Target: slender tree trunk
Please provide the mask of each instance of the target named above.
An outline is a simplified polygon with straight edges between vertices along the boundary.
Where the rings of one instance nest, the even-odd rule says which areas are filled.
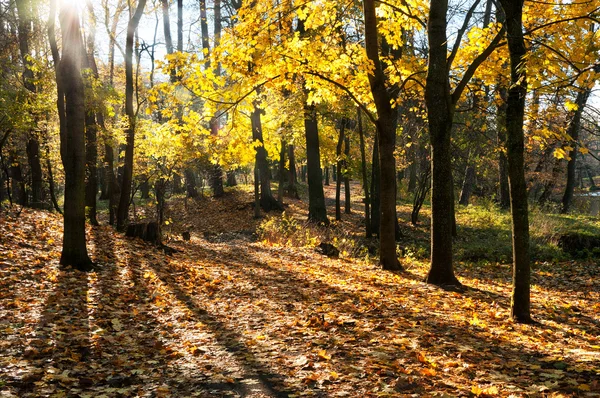
[[[336,171],[337,176],[336,181],[335,207],[336,220],[341,220],[341,207],[340,203],[342,178],[340,178],[340,173],[343,167],[342,151],[342,147],[344,142],[345,134],[345,119],[340,120],[340,129],[337,146],[336,147],[336,156],[337,160]]]
[[[294,145],[288,144],[289,173],[289,179],[287,187],[286,194],[290,197],[297,199],[299,198],[297,187],[297,174],[295,160],[295,150]]]
[[[95,113],[90,107],[88,103],[86,106],[85,126],[86,134],[85,146],[86,158],[86,176],[85,199],[85,203],[88,222],[92,225],[99,225],[97,218],[97,211],[96,200],[98,184],[97,173],[97,143],[96,139],[97,135],[97,127]]]
[[[365,147],[364,133],[363,129],[362,120],[362,113],[360,109],[361,108],[357,108],[357,125],[359,136],[360,143],[361,161],[361,167],[363,183],[365,210],[365,229],[367,239],[372,237],[371,221],[370,212],[370,201],[369,188],[367,174],[367,169]]]
[[[255,161],[259,171],[260,179],[260,205],[265,212],[268,212],[272,210],[283,210],[283,209],[279,202],[273,197],[270,184],[271,183],[270,179],[269,164],[267,158],[267,152],[264,146],[262,130],[261,116],[262,110],[255,105],[253,112],[251,116],[252,136],[254,142],[259,142],[260,146],[256,147],[256,156]]]
[[[324,184],[325,186],[329,186],[330,184],[330,167],[331,166],[327,165],[325,167],[325,180]]]
[[[85,218],[85,113],[84,94],[84,86],[81,74],[81,57],[83,53],[83,43],[80,34],[80,24],[76,9],[66,6],[61,11],[60,19],[63,38],[63,56],[60,64],[58,81],[62,83],[65,97],[65,133],[66,137],[64,165],[65,177],[64,231],[63,240],[63,245],[60,263],[65,266],[70,266],[86,272],[92,268],[92,263],[88,255],[86,245]]]
[[[351,214],[351,201],[350,182],[348,168],[348,163],[350,156],[350,150],[349,146],[351,141],[347,135],[345,138],[345,148],[344,171],[343,175],[344,177],[344,182],[345,204],[345,214]]]
[[[428,283],[439,285],[461,285],[454,274],[452,252],[453,210],[453,182],[451,170],[451,131],[454,108],[452,104],[448,71],[446,25],[446,20],[448,4],[447,0],[433,0],[430,7],[428,28],[429,50],[429,58],[425,97],[428,113],[431,149],[431,171],[432,175],[431,212],[431,267],[426,279]]]
[[[127,224],[133,177],[133,166],[136,116],[133,104],[134,85],[133,70],[133,49],[134,35],[137,28],[147,0],[139,0],[134,14],[128,24],[126,40],[126,48],[125,67],[126,65],[125,110],[129,124],[126,130],[126,145],[122,185],[117,213],[117,229],[123,231]]]
[[[497,142],[499,150],[498,157],[499,193],[499,203],[501,208],[506,210],[510,208],[510,196],[508,178],[508,170],[506,154],[506,117],[508,93],[506,88],[502,84],[499,88],[500,96],[500,104],[498,107],[497,130]]]
[[[199,195],[196,188],[196,180],[194,172],[190,167],[189,167],[184,170],[184,171],[186,191],[187,193],[187,197],[196,199]]]
[[[285,166],[286,142],[282,137],[281,144],[279,164],[279,178],[278,191],[277,200],[279,204],[283,206],[283,199],[285,180]]]
[[[464,180],[462,186],[459,202],[460,205],[467,206],[469,202],[471,196],[475,185],[475,175],[476,177],[475,168],[473,165],[467,165],[465,172]]]
[[[572,202],[574,189],[576,182],[575,174],[576,166],[577,151],[582,115],[588,99],[591,93],[591,89],[587,88],[579,91],[575,103],[578,107],[573,112],[567,129],[567,133],[573,140],[573,148],[569,153],[569,159],[567,167],[567,180],[564,194],[562,200],[562,206],[561,213],[565,214],[569,212]]]
[[[506,16],[506,34],[510,56],[511,85],[508,96],[506,124],[507,140],[507,157],[511,204],[512,227],[513,263],[513,289],[511,303],[511,315],[517,322],[528,323],[532,322],[530,311],[530,271],[528,207],[526,185],[524,171],[524,139],[523,124],[527,89],[526,70],[523,64],[527,53],[524,40],[522,19],[523,15],[523,0],[500,0]]]
[[[365,34],[365,45],[367,56],[374,66],[373,73],[368,75],[370,85],[377,111],[377,128],[379,152],[380,188],[381,209],[379,222],[380,226],[379,236],[380,240],[380,264],[384,270],[401,270],[402,268],[396,254],[396,210],[395,159],[394,154],[396,137],[397,117],[397,110],[392,108],[390,96],[386,88],[386,79],[379,56],[377,21],[374,0],[366,0],[363,2],[364,10]]]
[[[59,214],[63,215],[63,212],[58,203],[56,196],[56,191],[55,184],[53,176],[52,166],[49,154],[49,149],[50,148],[46,147],[46,165],[48,176],[48,181],[51,200],[54,208]]]
[[[22,78],[23,78],[24,87],[34,96],[37,91],[34,81],[34,77],[33,64],[29,47],[29,42],[33,26],[32,9],[31,0],[17,0],[16,2],[18,17],[18,38],[21,57],[24,67]],[[28,133],[26,150],[31,176],[31,191],[32,195],[31,206],[35,208],[43,208],[43,181],[42,168],[40,158],[40,149],[39,138],[36,132],[32,126]],[[34,119],[39,119],[39,115],[34,115]]]
[[[377,132],[375,135],[372,156],[371,190],[371,224],[372,234],[375,234],[378,238],[380,235],[380,220],[381,216],[380,211],[380,184],[381,186],[379,163],[379,140]]]
[[[308,218],[310,222],[328,224],[329,222],[327,216],[323,186],[322,171],[320,165],[320,155],[318,129],[316,110],[314,105],[309,105],[304,103],[304,116],[305,134],[307,153],[307,163],[306,167],[307,171],[309,196],[309,214]]]

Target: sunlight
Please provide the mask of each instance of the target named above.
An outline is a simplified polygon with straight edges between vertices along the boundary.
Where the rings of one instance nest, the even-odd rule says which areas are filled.
[[[60,10],[63,12],[67,10],[74,10],[78,11],[79,10],[79,6],[81,2],[80,0],[60,0],[59,2],[60,6]]]

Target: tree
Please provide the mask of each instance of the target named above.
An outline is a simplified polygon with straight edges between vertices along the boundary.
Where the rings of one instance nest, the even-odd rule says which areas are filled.
[[[510,57],[510,67],[511,83],[508,93],[506,120],[508,173],[510,190],[512,225],[513,267],[513,288],[511,302],[511,315],[517,322],[528,323],[532,322],[530,311],[530,272],[528,207],[524,168],[524,137],[523,126],[527,85],[527,79],[525,63],[527,51],[525,45],[523,30],[523,0],[499,0],[505,13],[506,27],[506,35]]]
[[[33,97],[37,92],[35,84],[32,58],[29,43],[34,20],[32,17],[33,7],[30,0],[18,0],[16,3],[19,20],[18,27],[18,37],[21,56],[24,68],[22,77],[24,86]],[[42,184],[43,178],[40,157],[40,146],[38,134],[35,130],[34,126],[30,126],[27,136],[27,144],[26,151],[31,174],[31,188],[32,198],[31,203],[32,207],[37,208],[42,207],[42,199],[43,189]],[[39,116],[34,116],[39,119]]]
[[[455,109],[464,90],[477,69],[494,50],[502,37],[499,31],[488,45],[477,55],[466,69],[455,89],[451,92],[450,75],[452,65],[470,20],[480,0],[476,0],[467,12],[462,26],[457,35],[452,51],[448,55],[447,22],[448,0],[431,0],[427,32],[429,45],[429,54],[425,95],[428,116],[431,150],[431,178],[432,182],[431,197],[431,266],[426,279],[428,283],[439,285],[461,285],[454,273],[453,266],[452,245],[453,231],[455,227],[454,216],[454,201],[451,156],[451,134]]]
[[[127,222],[132,187],[133,167],[134,150],[136,115],[133,105],[134,84],[133,69],[133,53],[134,35],[137,28],[147,0],[139,0],[138,4],[132,17],[128,23],[127,29],[125,59],[126,71],[125,110],[128,122],[126,130],[126,137],[127,141],[126,146],[120,197],[117,213],[117,230],[124,230]]]
[[[86,245],[85,220],[85,120],[84,85],[81,73],[82,57],[84,50],[80,29],[80,20],[75,8],[63,5],[60,15],[60,21],[63,38],[63,54],[57,74],[57,81],[64,95],[64,117],[65,125],[64,136],[61,136],[61,147],[64,147],[63,162],[65,173],[65,193],[63,245],[60,263],[65,266],[69,265],[84,272],[92,269],[92,263],[88,255]],[[59,106],[58,112],[63,111]]]
[[[379,54],[377,20],[374,0],[364,0],[365,47],[368,58],[374,66],[373,72],[369,74],[369,82],[377,110],[377,118],[376,122],[378,141],[380,178],[381,182],[380,189],[380,231],[379,235],[380,241],[380,263],[385,270],[398,270],[402,269],[396,254],[395,232],[396,228],[396,198],[395,179],[396,175],[394,154],[397,123],[397,111],[392,108],[390,95],[386,88],[386,80]]]

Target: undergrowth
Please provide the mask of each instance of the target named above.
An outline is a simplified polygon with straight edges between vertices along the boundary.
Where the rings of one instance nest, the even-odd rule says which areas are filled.
[[[501,211],[494,203],[485,201],[476,205],[458,206],[456,215],[458,235],[454,240],[454,259],[458,262],[488,264],[506,264],[512,262],[511,223],[510,211]],[[360,257],[375,255],[378,245],[376,240],[365,240],[362,230],[348,231],[346,227],[335,223],[328,227],[315,225],[298,219],[284,212],[281,216],[271,217],[262,222],[257,233],[261,240],[272,245],[295,247],[315,247],[321,242],[331,243],[337,247],[343,256]],[[579,258],[596,257],[600,256],[600,250],[584,250],[575,255],[564,252],[559,246],[559,240],[562,235],[574,233],[593,236],[600,236],[600,224],[596,218],[582,215],[565,215],[548,213],[538,208],[532,208],[529,215],[531,258],[533,262],[552,262],[568,260],[574,257]],[[427,225],[405,233],[398,245],[399,256],[426,261],[430,254],[430,242]],[[400,219],[401,227],[405,232],[408,228],[409,221]]]

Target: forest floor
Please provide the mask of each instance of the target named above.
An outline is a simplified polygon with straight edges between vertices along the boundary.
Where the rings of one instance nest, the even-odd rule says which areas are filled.
[[[170,257],[139,239],[125,238],[106,225],[88,229],[89,250],[98,270],[87,274],[59,267],[62,233],[62,217],[45,211],[0,212],[0,397],[274,397],[531,396],[600,396],[600,294],[597,259],[549,261],[533,265],[532,313],[538,324],[522,325],[509,320],[510,268],[507,263],[457,261],[458,274],[466,289],[451,292],[422,283],[428,264],[417,256],[403,257],[404,273],[382,272],[372,257],[349,244],[339,259],[323,256],[312,247],[319,242],[302,222],[307,205],[299,201],[289,202],[287,224],[263,225],[260,236],[253,234],[260,222],[252,218],[251,196],[237,190],[222,199],[174,200],[170,207],[167,245],[179,251]],[[353,215],[343,215],[344,222],[332,225],[329,239],[344,248],[346,239],[361,235],[361,205],[356,201]],[[301,247],[291,247],[291,239],[277,240],[277,227],[285,235],[292,225],[307,236]],[[427,224],[415,228],[403,223],[404,235],[426,234]],[[179,239],[182,230],[191,231],[191,241]]]

